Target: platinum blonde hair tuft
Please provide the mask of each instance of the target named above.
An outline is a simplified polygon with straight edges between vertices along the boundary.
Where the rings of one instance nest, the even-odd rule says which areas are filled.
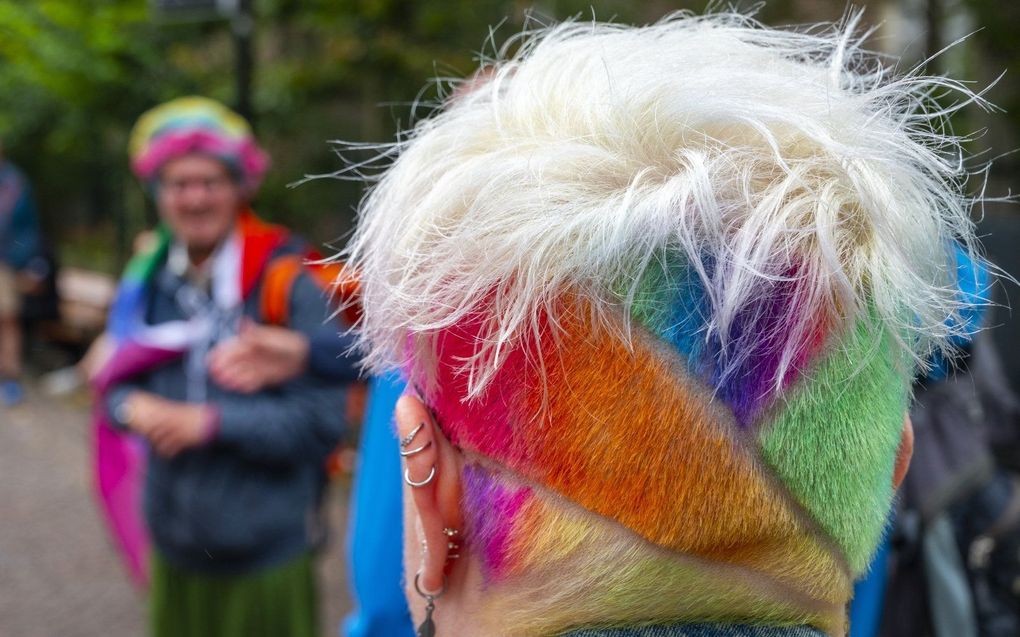
[[[730,339],[738,316],[772,288],[767,284],[798,277],[801,313],[790,317],[782,368],[791,364],[799,341],[809,336],[813,316],[834,316],[843,326],[867,313],[892,332],[901,347],[920,363],[945,345],[959,325],[953,241],[975,254],[969,199],[961,194],[967,176],[959,139],[949,132],[947,116],[969,102],[984,102],[958,81],[912,73],[896,77],[878,56],[863,50],[855,16],[843,24],[798,31],[770,29],[741,14],[692,15],[680,12],[646,28],[573,21],[521,34],[494,65],[491,74],[383,152],[397,157],[364,199],[356,232],[346,252],[348,265],[362,277],[364,316],[360,328],[370,368],[401,367],[430,383],[438,331],[470,318],[485,317],[477,351],[462,363],[474,395],[483,390],[508,349],[539,328],[566,289],[595,300],[596,319],[608,326],[607,312],[629,309],[644,271],[669,254],[679,254],[703,283],[710,306],[704,338],[716,338],[737,362],[741,347]],[[935,102],[939,94],[957,94],[957,104],[945,110]]]

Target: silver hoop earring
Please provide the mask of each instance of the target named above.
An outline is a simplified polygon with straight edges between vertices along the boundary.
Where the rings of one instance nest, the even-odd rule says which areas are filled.
[[[432,446],[432,441],[430,440],[424,444],[414,449],[406,450],[402,450],[399,452],[401,457],[410,457],[419,453],[427,449]]]
[[[425,425],[423,421],[404,437],[400,441],[400,445],[401,449],[403,449],[410,445],[413,440]]]
[[[404,477],[405,483],[414,488],[419,488],[428,485],[435,478],[436,472],[436,467],[433,463],[429,474],[425,479],[419,482],[416,482],[411,479],[409,473],[409,468],[405,468]]]
[[[426,600],[425,613],[425,617],[422,623],[418,627],[416,633],[418,637],[435,637],[435,625],[432,618],[433,613],[435,609],[435,600],[439,598],[445,593],[447,585],[447,579],[445,573],[443,576],[443,583],[441,589],[436,593],[423,591],[420,585],[421,570],[415,573],[414,586],[417,593]]]

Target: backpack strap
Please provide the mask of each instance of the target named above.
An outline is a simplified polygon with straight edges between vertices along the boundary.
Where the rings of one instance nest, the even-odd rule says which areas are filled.
[[[285,326],[289,324],[289,313],[291,294],[295,281],[302,272],[308,273],[316,284],[326,293],[330,294],[331,301],[337,306],[345,308],[341,316],[351,324],[357,321],[359,312],[350,301],[357,295],[359,288],[357,281],[352,278],[341,279],[343,264],[334,262],[324,263],[314,254],[305,255],[290,253],[273,258],[266,267],[260,301],[260,312],[264,322],[271,325]]]
[[[273,259],[268,263],[264,274],[260,302],[260,313],[263,320],[266,324],[277,326],[289,326],[289,316],[291,293],[295,282],[304,269],[304,259],[298,254],[286,254]]]

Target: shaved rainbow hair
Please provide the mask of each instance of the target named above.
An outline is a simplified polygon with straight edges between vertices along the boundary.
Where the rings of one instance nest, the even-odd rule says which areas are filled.
[[[469,459],[464,479],[467,550],[481,562],[488,592],[485,611],[501,621],[492,634],[551,635],[582,626],[711,621],[814,626],[834,636],[846,632],[845,606],[882,533],[893,494],[892,478],[914,371],[934,352],[943,351],[957,324],[953,244],[975,251],[959,140],[946,134],[945,116],[930,98],[935,90],[957,91],[968,101],[981,100],[954,81],[915,74],[894,78],[854,33],[856,22],[804,31],[771,30],[742,15],[676,15],[648,27],[570,23],[526,33],[493,65],[490,78],[418,125],[392,149],[399,155],[364,201],[348,262],[362,277],[362,334],[372,367],[403,369],[421,389],[444,431]]]

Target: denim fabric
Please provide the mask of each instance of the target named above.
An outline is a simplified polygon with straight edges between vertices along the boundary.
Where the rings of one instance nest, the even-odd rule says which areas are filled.
[[[826,637],[824,633],[813,628],[804,626],[794,627],[744,626],[709,624],[690,624],[671,626],[651,626],[640,628],[612,629],[584,629],[564,634],[562,637]]]

